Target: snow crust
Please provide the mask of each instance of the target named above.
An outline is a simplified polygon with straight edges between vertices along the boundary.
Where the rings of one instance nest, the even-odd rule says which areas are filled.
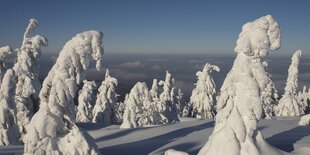
[[[27,127],[27,133],[24,138],[25,138],[24,153],[29,155],[54,154],[76,154],[93,155],[98,154],[97,146],[95,144],[93,138],[87,138],[87,134],[86,134],[78,128],[74,122],[75,117],[73,100],[77,91],[77,85],[81,83],[85,78],[85,73],[89,66],[92,59],[96,61],[96,68],[101,69],[101,59],[103,54],[102,33],[95,31],[86,31],[78,34],[65,44],[55,64],[44,81],[40,94],[40,100],[41,102],[39,111],[33,116],[30,123]]]
[[[303,114],[304,114],[303,104],[299,101],[296,89],[297,89],[298,85],[298,72],[299,60],[302,54],[301,50],[297,50],[293,55],[291,60],[292,60],[291,64],[288,70],[288,76],[284,94],[280,100],[278,106],[277,106],[275,111],[277,116],[299,116]]]
[[[216,102],[215,98],[216,92],[216,86],[213,79],[210,74],[214,71],[220,72],[220,68],[219,67],[215,65],[211,65],[210,63],[206,63],[202,71],[198,71],[196,74],[198,80],[196,84],[195,82],[196,88],[193,89],[192,94],[190,98],[190,104],[191,102],[193,108],[192,115],[197,118],[202,119],[213,119],[216,113],[215,102]]]

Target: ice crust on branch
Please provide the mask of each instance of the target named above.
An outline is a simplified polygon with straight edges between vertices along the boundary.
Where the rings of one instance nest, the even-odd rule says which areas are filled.
[[[299,60],[301,56],[302,53],[301,50],[297,50],[293,55],[291,59],[292,61],[290,66],[288,70],[288,76],[284,94],[280,100],[275,112],[276,112],[276,116],[299,116],[303,114],[305,109],[301,108],[303,107],[301,102],[298,99],[297,93],[298,81],[298,72]]]
[[[41,47],[48,46],[48,41],[45,37],[38,35],[31,37],[30,34],[36,27],[38,25],[38,21],[35,19],[30,19],[29,23],[25,31],[23,38],[22,44],[20,48],[16,49],[17,53],[17,60],[13,67],[14,72],[15,71],[16,80],[15,103],[16,101],[18,124],[20,133],[22,137],[26,134],[26,126],[30,121],[34,114],[38,110],[39,102],[39,93],[41,85],[38,78],[39,72],[39,61],[41,54]]]
[[[247,23],[242,27],[242,31],[239,36],[235,50],[237,56],[231,70],[227,75],[221,88],[219,97],[217,103],[218,112],[216,116],[216,124],[213,132],[205,146],[199,151],[198,155],[253,155],[283,155],[285,153],[271,146],[265,141],[257,127],[258,120],[261,120],[262,110],[261,92],[267,87],[268,81],[268,77],[267,75],[261,59],[268,54],[268,49],[276,50],[276,49],[280,48],[280,30],[278,24],[271,15],[266,15],[252,22]]]
[[[106,72],[105,79],[102,83],[99,89],[99,93],[97,97],[96,103],[93,110],[93,118],[92,122],[95,123],[100,123],[105,125],[116,124],[117,124],[118,120],[117,116],[116,115],[117,96],[116,91],[116,87],[118,84],[118,82],[116,78],[111,77],[108,69],[106,69]]]
[[[204,119],[213,119],[216,113],[215,102],[216,102],[215,98],[216,90],[216,86],[213,79],[210,74],[214,71],[220,72],[220,68],[218,66],[209,64],[210,63],[206,63],[202,71],[197,71],[196,75],[198,79],[197,83],[195,83],[196,87],[192,92],[192,94],[190,98],[190,103],[192,104],[193,110],[193,116],[197,118]]]
[[[97,69],[101,69],[101,59],[103,54],[102,33],[97,31],[86,31],[78,34],[65,44],[56,62],[48,74],[43,83],[43,86],[40,92],[40,100],[41,102],[39,111],[33,116],[30,123],[27,127],[27,133],[25,137],[24,153],[29,155],[54,154],[69,154],[92,155],[99,154],[97,147],[93,139],[84,132],[79,129],[74,122],[74,106],[73,101],[77,91],[78,86],[85,78],[85,72],[90,66],[90,61],[95,60]]]

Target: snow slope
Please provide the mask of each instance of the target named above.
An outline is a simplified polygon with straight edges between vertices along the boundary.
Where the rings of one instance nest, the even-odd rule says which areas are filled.
[[[180,123],[142,128],[124,129],[119,129],[118,125],[109,126],[105,128],[101,124],[81,123],[77,124],[81,129],[85,129],[95,140],[102,154],[111,155],[120,155],[125,154],[144,155],[148,154],[155,155],[162,155],[164,151],[171,148],[174,149],[187,152],[190,154],[197,154],[200,148],[204,145],[212,131],[213,131],[214,121],[208,120],[199,120],[192,118],[182,118]],[[298,126],[299,117],[295,117],[291,118],[283,118],[276,120],[261,120],[259,123],[259,129],[265,137],[266,141],[270,144],[280,149],[288,152],[305,147],[310,146],[310,127]],[[15,154],[22,154],[24,148],[20,145],[14,145],[10,146],[0,146],[0,155]],[[300,150],[305,152],[310,150]]]

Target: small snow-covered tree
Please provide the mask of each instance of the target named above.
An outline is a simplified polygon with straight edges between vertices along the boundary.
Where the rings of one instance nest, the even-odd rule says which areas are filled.
[[[9,46],[2,46],[4,47],[0,47],[0,84],[1,86],[2,79],[6,71],[6,68],[4,63],[5,57],[6,59],[8,55],[12,54],[12,48]]]
[[[153,82],[152,87],[150,91],[150,94],[153,99],[154,100],[158,100],[159,99],[158,96],[158,80],[157,79],[153,79]]]
[[[125,110],[123,116],[123,122],[120,128],[131,128],[142,127],[147,125],[160,124],[164,123],[163,118],[157,109],[157,102],[153,102],[146,84],[141,82],[137,82],[130,92],[126,97],[125,101],[124,102],[125,106]]]
[[[76,122],[91,122],[92,118],[92,112],[96,99],[96,89],[97,87],[95,81],[90,81],[84,80],[83,83],[84,83],[82,89],[83,90],[80,90],[78,98],[78,103],[76,117]]]
[[[99,89],[99,93],[97,97],[96,103],[93,110],[93,118],[92,122],[97,123],[101,123],[105,125],[115,124],[118,122],[116,116],[116,110],[115,108],[117,101],[116,87],[118,83],[117,79],[110,76],[109,71],[107,68],[106,71],[105,79],[102,83]]]
[[[302,116],[299,122],[299,125],[302,126],[309,126],[310,124],[310,114],[309,114]]]
[[[190,98],[190,104],[191,102],[193,108],[193,112],[192,112],[194,117],[202,119],[213,119],[216,113],[215,108],[215,102],[216,86],[213,79],[210,74],[214,71],[220,72],[220,68],[218,66],[209,64],[210,63],[206,63],[202,71],[198,71],[196,74],[198,80],[196,84],[195,83],[196,87],[192,92],[192,94]]]
[[[0,90],[0,145],[7,145],[18,144],[19,142],[20,135],[17,124],[16,111],[16,105],[13,94],[15,93],[15,87],[16,83],[15,79],[14,70],[10,69],[9,68],[3,78],[3,81]]]
[[[302,108],[302,102],[301,104],[298,100],[297,92],[296,90],[298,86],[298,72],[299,60],[301,56],[302,53],[301,50],[297,50],[293,55],[291,64],[288,70],[288,76],[284,94],[280,100],[279,99],[279,103],[275,110],[276,116],[299,116],[303,114],[305,109]]]
[[[306,111],[308,107],[309,96],[308,95],[307,88],[308,87],[304,86],[302,91],[299,91],[297,97],[298,95],[298,102],[300,103],[301,107],[304,111]]]
[[[261,93],[266,87],[268,83],[268,77],[266,74],[265,68],[260,60],[268,54],[268,49],[277,50],[280,46],[280,30],[278,24],[271,15],[267,15],[258,19],[253,22],[246,23],[242,28],[235,50],[237,56],[231,70],[227,75],[221,88],[217,103],[218,112],[216,116],[216,124],[212,134],[203,148],[199,151],[198,155],[265,155],[283,155],[282,151],[278,150],[270,145],[265,141],[257,127],[258,120],[261,120],[262,110]]]
[[[274,115],[274,105],[275,107],[277,100],[278,102],[278,94],[274,84],[271,78],[271,74],[269,74],[266,70],[266,75],[268,76],[268,82],[266,87],[261,93],[262,104],[263,110],[262,118],[269,119],[271,119]],[[263,62],[263,64],[265,68],[267,70],[268,63],[267,62]]]
[[[183,111],[185,104],[183,98],[183,94],[181,90],[182,89],[178,89],[178,92],[176,96],[176,105],[177,109],[178,117],[183,117]]]
[[[26,134],[25,126],[29,123],[32,117],[38,108],[39,93],[41,85],[38,78],[39,72],[39,59],[41,55],[41,46],[47,46],[48,42],[46,38],[42,36],[38,35],[31,37],[29,36],[31,32],[35,29],[38,23],[37,19],[30,19],[29,23],[24,34],[22,43],[21,47],[17,51],[17,60],[13,67],[14,72],[15,71],[16,80],[15,102],[16,102],[18,123],[20,133],[22,137]]]
[[[90,60],[92,59],[96,60],[96,68],[101,69],[101,59],[103,54],[102,33],[95,31],[87,31],[78,34],[65,44],[56,62],[48,74],[43,83],[43,86],[40,92],[40,100],[41,102],[39,111],[34,115],[27,127],[27,133],[24,138],[24,154],[34,155],[44,154],[48,155],[61,154],[65,154],[94,155],[99,153],[96,144],[92,138],[78,128],[74,122],[74,105],[73,101],[78,88],[77,86],[85,79],[85,72],[90,66]]]
[[[162,113],[164,117],[165,115],[167,122],[165,123],[169,123],[179,121],[178,116],[176,104],[174,101],[175,101],[175,85],[174,87],[175,81],[173,77],[172,79],[172,75],[167,70],[166,73],[165,79],[163,82],[162,79],[159,83],[159,85],[163,87],[163,91],[160,95],[160,100],[158,105],[161,110],[163,106],[163,111]]]

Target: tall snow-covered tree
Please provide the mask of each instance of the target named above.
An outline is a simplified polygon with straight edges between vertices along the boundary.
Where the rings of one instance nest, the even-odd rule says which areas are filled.
[[[27,128],[27,133],[24,138],[24,153],[29,155],[50,154],[69,154],[92,155],[98,154],[97,146],[92,138],[78,128],[74,122],[74,105],[73,101],[78,88],[77,86],[85,79],[85,72],[90,66],[90,62],[92,59],[96,61],[96,68],[101,69],[101,59],[103,54],[102,33],[95,31],[87,31],[78,34],[65,44],[59,55],[58,59],[48,74],[43,83],[43,86],[40,92],[40,109],[33,117]]]
[[[0,84],[1,86],[2,79],[6,71],[6,68],[4,63],[5,57],[6,59],[8,55],[12,54],[12,48],[9,46],[2,46],[4,47],[0,47]]]
[[[174,101],[175,101],[175,85],[174,87],[175,81],[173,77],[172,79],[172,75],[167,70],[166,73],[165,79],[163,82],[162,79],[159,83],[159,85],[163,87],[163,91],[160,95],[159,107],[163,107],[161,106],[164,105],[163,111],[162,113],[164,117],[165,115],[167,122],[165,123],[169,123],[179,121],[178,116],[176,104]]]
[[[204,119],[213,119],[216,113],[215,104],[216,85],[215,84],[213,79],[210,74],[214,71],[220,72],[220,68],[219,67],[215,65],[211,65],[210,63],[206,63],[202,71],[198,71],[196,74],[198,80],[196,84],[195,83],[196,87],[192,92],[192,94],[190,98],[190,103],[192,104],[193,110],[193,116],[197,118]]]
[[[0,90],[0,145],[7,145],[18,144],[19,142],[20,134],[18,128],[16,114],[16,104],[14,99],[14,95],[15,91],[16,82],[15,79],[14,70],[10,69],[9,68],[3,78],[3,81]]]
[[[271,78],[271,74],[267,72],[267,69],[268,63],[265,61],[263,64],[266,70],[266,74],[268,77],[268,81],[267,86],[261,93],[262,104],[263,110],[262,118],[267,119],[271,119],[274,115],[274,105],[275,107],[277,100],[278,102],[278,94],[274,84]]]
[[[278,24],[271,15],[266,15],[252,22],[248,22],[242,27],[242,31],[239,36],[235,50],[237,56],[231,70],[227,75],[221,88],[219,97],[217,103],[218,112],[216,116],[216,124],[212,134],[204,147],[199,151],[198,155],[265,155],[284,155],[281,151],[271,146],[265,141],[257,127],[258,122],[261,118],[262,112],[261,92],[267,87],[268,81],[268,77],[267,75],[261,59],[268,54],[268,49],[277,50],[280,46],[280,30]]]
[[[110,76],[109,71],[110,70],[106,69],[105,79],[102,83],[99,89],[99,93],[97,97],[96,103],[93,110],[93,118],[92,122],[97,123],[101,123],[105,125],[115,124],[118,122],[116,116],[116,111],[115,107],[117,103],[117,100],[116,87],[118,83],[117,79]]]
[[[158,80],[157,79],[153,79],[153,82],[152,87],[150,91],[150,94],[153,99],[154,100],[158,100],[159,99],[158,94]]]
[[[299,102],[296,89],[297,89],[298,85],[298,72],[299,60],[301,56],[302,53],[301,50],[297,50],[293,55],[291,59],[292,61],[290,66],[288,70],[288,76],[284,94],[280,100],[279,99],[279,103],[275,110],[276,116],[299,116],[303,114],[305,109],[302,108],[302,103]]]
[[[82,89],[83,90],[80,90],[78,98],[78,103],[76,117],[76,122],[91,122],[92,120],[92,111],[96,101],[96,90],[97,86],[95,81],[90,81],[84,80],[83,83],[84,83]]]
[[[21,47],[17,51],[17,60],[13,67],[17,79],[15,95],[15,99],[17,110],[17,114],[19,130],[22,137],[26,134],[25,126],[29,123],[32,117],[38,108],[39,93],[41,85],[38,78],[39,72],[39,59],[41,55],[41,47],[47,46],[48,42],[46,38],[42,36],[38,35],[31,37],[30,34],[36,27],[39,22],[35,19],[30,19],[29,23],[24,34],[22,43]]]
[[[123,122],[120,128],[131,128],[142,127],[147,125],[160,124],[164,123],[163,118],[156,108],[158,107],[157,102],[153,102],[146,84],[141,82],[137,82],[135,86],[131,89],[130,93],[126,97],[125,102],[124,100],[125,108],[125,109],[123,117]]]

